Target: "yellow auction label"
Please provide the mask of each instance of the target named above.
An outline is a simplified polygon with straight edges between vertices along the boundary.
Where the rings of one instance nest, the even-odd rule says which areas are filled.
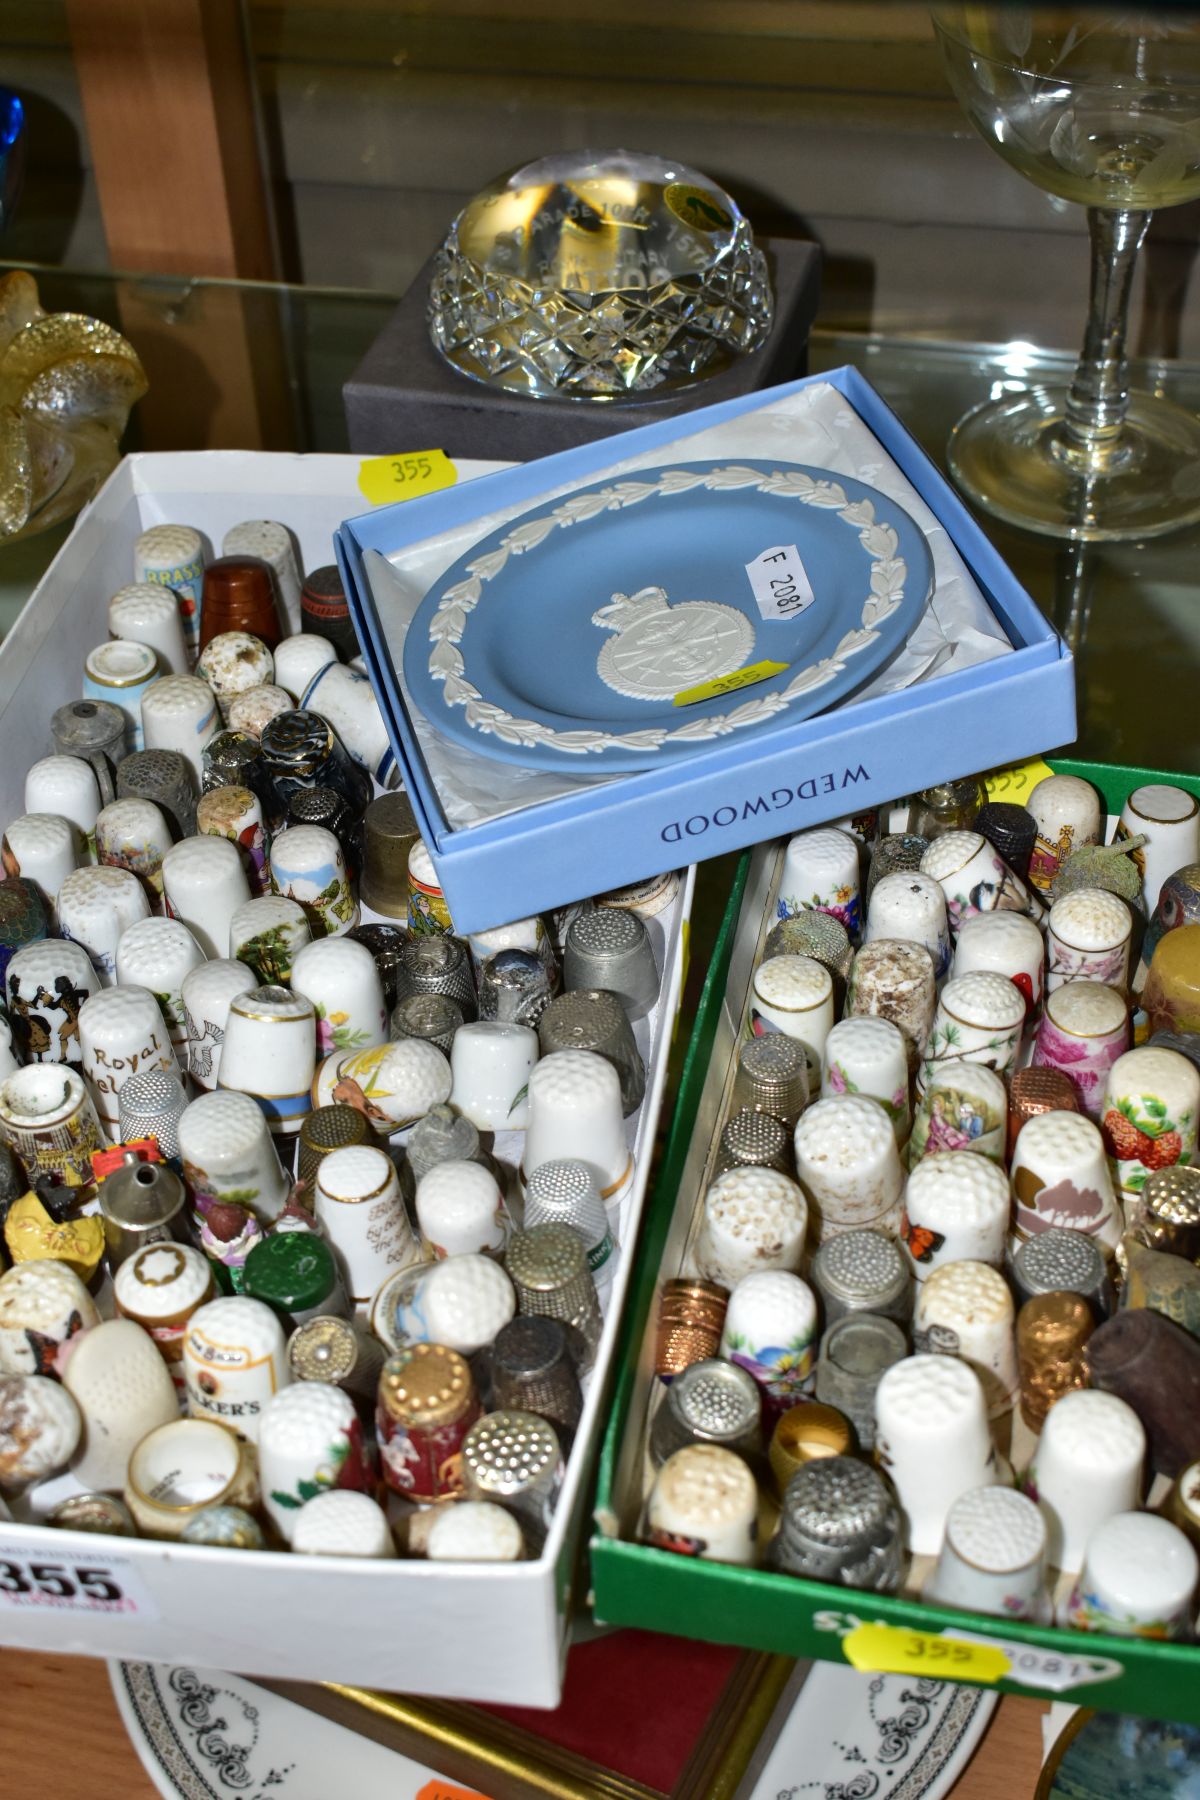
[[[438,449],[368,458],[361,463],[358,478],[358,487],[367,500],[378,505],[413,499],[455,485],[457,481],[457,470],[444,451]]]
[[[786,669],[789,664],[764,660],[724,676],[718,677],[692,688],[676,693],[673,698],[673,705],[677,707],[686,706],[727,694],[768,679]]]
[[[1019,805],[1024,804],[1034,787],[1042,780],[1053,775],[1054,771],[1042,758],[1036,758],[1025,763],[1012,765],[994,771],[983,779],[988,800]]]
[[[991,1684],[1010,1673],[1012,1664],[1008,1654],[993,1645],[973,1643],[943,1635],[866,1622],[853,1628],[841,1642],[846,1659],[859,1671],[882,1672],[965,1680]]]

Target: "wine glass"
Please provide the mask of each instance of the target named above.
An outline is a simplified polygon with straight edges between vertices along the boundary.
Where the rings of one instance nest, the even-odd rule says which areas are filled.
[[[1132,272],[1154,208],[1200,197],[1200,23],[1195,15],[1068,11],[1059,9],[955,4],[935,6],[933,16],[952,87],[973,125],[1019,173],[1055,195],[1087,206],[1091,243],[1091,300],[1082,353],[1069,387],[1037,387],[986,402],[966,415],[951,434],[948,465],[957,484],[983,509],[1011,523],[1053,536],[1081,541],[1153,536],[1200,519],[1200,420],[1156,394],[1129,391],[1124,351]]]

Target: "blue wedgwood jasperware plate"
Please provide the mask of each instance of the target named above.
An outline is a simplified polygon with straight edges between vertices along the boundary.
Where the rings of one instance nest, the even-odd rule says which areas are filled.
[[[405,638],[404,671],[409,690],[432,724],[459,743],[500,760],[572,772],[640,770],[689,753],[733,732],[751,732],[783,719],[802,720],[837,703],[863,684],[898,650],[920,617],[932,585],[932,561],[923,533],[897,503],[865,484],[812,466],[752,460],[710,460],[651,468],[588,486],[523,514],[475,544],[425,595]],[[725,690],[694,696],[716,682]]]

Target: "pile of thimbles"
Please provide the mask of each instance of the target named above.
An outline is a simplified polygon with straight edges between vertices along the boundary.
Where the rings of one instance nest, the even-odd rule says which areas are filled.
[[[55,710],[27,774],[24,814],[6,825],[0,886],[0,1226],[0,1495],[17,1520],[234,1547],[505,1561],[539,1553],[570,1450],[617,1263],[620,1209],[629,1192],[676,875],[464,938],[457,935],[388,748],[335,567],[301,573],[292,533],[273,520],[234,526],[216,558],[191,526],[153,526],[137,540],[131,583],[112,598],[81,672],[81,698]]]
[[[700,1193],[680,1197],[694,1217],[681,1274],[660,1285],[641,1538],[665,1550],[1083,1631],[1187,1639],[1195,1635],[1200,1509],[1200,809],[1192,793],[1157,782],[1129,794],[1110,841],[1101,796],[1077,775],[1051,774],[1019,805],[990,800],[980,779],[942,785],[876,816],[798,834],[781,847],[773,917],[742,922],[761,938],[727,1102]]]

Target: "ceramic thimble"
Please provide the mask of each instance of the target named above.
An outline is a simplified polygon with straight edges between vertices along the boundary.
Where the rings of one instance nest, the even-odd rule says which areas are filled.
[[[1030,883],[1043,892],[1049,889],[1060,866],[1074,851],[1101,842],[1102,813],[1098,794],[1087,781],[1073,775],[1054,775],[1042,779],[1031,792],[1025,805],[1035,820],[1037,834],[1030,862]]]
[[[88,849],[88,860],[94,860],[94,836],[96,819],[103,802],[95,771],[89,761],[73,756],[49,756],[31,764],[25,778],[24,801],[26,814],[46,814],[64,817],[75,826]]]
[[[203,775],[202,748],[219,730],[219,717],[215,696],[208,684],[197,676],[171,675],[153,682],[142,695],[141,714],[146,749],[174,751],[187,759],[198,785]]]
[[[574,1158],[544,1162],[529,1174],[526,1182],[524,1222],[527,1228],[544,1223],[562,1223],[575,1230],[584,1244],[589,1267],[599,1292],[604,1293],[615,1272],[615,1244],[594,1172],[587,1163]]]
[[[372,1122],[378,1139],[388,1139],[412,1125],[432,1107],[443,1103],[450,1098],[452,1079],[450,1066],[445,1056],[432,1043],[410,1038],[347,1055],[334,1054],[319,1065],[312,1089],[313,1106],[341,1102],[357,1106]]]
[[[1028,1237],[1054,1226],[1083,1230],[1109,1251],[1114,1251],[1121,1238],[1122,1223],[1099,1129],[1090,1120],[1071,1112],[1047,1112],[1028,1120],[1018,1135],[1010,1170],[1013,1199],[1013,1251]]]
[[[1120,897],[1101,889],[1084,887],[1071,890],[1054,901],[1048,918],[1046,938],[1047,958],[1046,985],[1048,992],[1075,980],[1103,983],[1124,990],[1129,982],[1132,912]]]
[[[813,1384],[818,1325],[816,1300],[809,1284],[791,1272],[761,1269],[743,1277],[730,1294],[719,1353],[748,1372],[778,1409],[794,1404]]]
[[[1021,1243],[1012,1258],[1010,1274],[1018,1304],[1036,1295],[1065,1291],[1080,1295],[1087,1300],[1097,1320],[1109,1316],[1116,1305],[1108,1262],[1096,1238],[1077,1228],[1051,1226]]]
[[[199,1307],[214,1296],[212,1266],[202,1252],[182,1243],[165,1241],[142,1246],[120,1264],[114,1275],[114,1294],[117,1314],[134,1320],[150,1334],[179,1388],[183,1386],[181,1363],[186,1324]]]
[[[335,936],[347,932],[359,922],[359,910],[351,889],[342,848],[333,833],[320,826],[291,826],[272,841],[270,865],[272,886],[276,894],[292,899],[303,907],[314,937]]]
[[[761,1037],[752,1037],[739,1047],[730,1107],[730,1115],[745,1109],[764,1112],[777,1119],[791,1132],[808,1101],[807,1059],[803,1047],[797,1040],[778,1034],[771,1034]]]
[[[947,980],[938,1000],[936,1015],[917,1078],[919,1093],[925,1090],[938,1063],[980,1062],[1005,1077],[1014,1068],[1020,1049],[1026,1013],[1024,996],[1010,980],[992,973],[977,973]]]
[[[603,1199],[611,1203],[633,1170],[622,1113],[620,1081],[612,1065],[591,1051],[555,1051],[535,1064],[528,1078],[528,1115],[522,1167],[526,1178],[542,1163],[570,1156],[584,1161],[594,1170]],[[455,1039],[456,1054],[466,1034],[483,1028],[466,1026]],[[473,1117],[470,1107],[462,1108]]]
[[[878,1473],[851,1456],[841,1455],[810,1461],[792,1476],[783,1494],[779,1531],[768,1551],[769,1566],[789,1574],[865,1591],[890,1592],[898,1588],[903,1568],[903,1529],[896,1502]]]
[[[588,988],[560,995],[550,1001],[536,1021],[541,1056],[567,1049],[593,1051],[612,1063],[621,1081],[622,1108],[626,1118],[636,1111],[645,1095],[646,1069],[625,1009],[616,994]]]
[[[974,1370],[958,1357],[918,1354],[893,1364],[881,1377],[875,1394],[875,1459],[891,1479],[908,1523],[908,1543],[914,1554],[935,1554],[940,1549],[950,1508],[962,1493],[1001,1479],[989,1431],[984,1390]]]
[[[691,1256],[701,1277],[732,1290],[746,1275],[766,1269],[796,1272],[802,1263],[808,1226],[808,1204],[798,1184],[783,1173],[765,1169],[743,1168],[728,1171],[712,1182],[705,1195],[702,1220]]]
[[[880,1018],[847,1019],[833,1026],[822,1052],[821,1097],[844,1094],[859,1095],[876,1100],[890,1117],[899,1147],[907,1142],[911,1128],[907,1055],[903,1034],[891,1021]]]
[[[366,1493],[336,1489],[318,1494],[302,1505],[292,1526],[291,1549],[296,1554],[388,1559],[395,1557],[395,1546],[387,1516],[379,1504]]]
[[[68,1065],[32,1064],[13,1073],[0,1084],[0,1131],[34,1185],[45,1179],[52,1185],[73,1188],[91,1187],[93,1180],[91,1155],[103,1146],[105,1139],[90,1095],[81,1076]]]
[[[797,1124],[794,1136],[797,1175],[814,1217],[817,1244],[841,1231],[869,1226],[894,1236],[900,1221],[899,1203],[904,1179],[891,1120],[878,1101],[850,1094],[833,1096],[810,1105]]]
[[[149,527],[139,535],[134,550],[132,574],[135,583],[156,585],[172,592],[176,597],[190,649],[194,652],[198,637],[204,569],[208,556],[204,540],[198,530],[183,524],[160,524]]]
[[[331,641],[318,634],[298,632],[282,640],[274,649],[275,681],[291,696],[293,703],[298,705],[300,697],[318,670],[337,660],[337,653]]]
[[[308,997],[315,1013],[317,1054],[320,1058],[338,1051],[351,1051],[382,1044],[387,1040],[388,1024],[381,984],[373,957],[365,946],[343,937],[328,937],[303,946],[295,958],[290,979],[293,992]]]
[[[208,684],[216,697],[222,720],[228,725],[232,723],[228,715],[229,702],[238,695],[272,681],[274,668],[271,652],[262,640],[247,632],[234,630],[219,633],[209,639],[197,660],[195,674]]]
[[[363,816],[364,855],[360,890],[363,903],[374,912],[395,919],[406,919],[408,903],[407,871],[409,852],[419,836],[419,829],[407,794],[397,792],[378,796],[367,808]]]
[[[555,1318],[568,1329],[580,1374],[585,1374],[592,1364],[602,1331],[602,1320],[597,1293],[581,1238],[568,1226],[558,1223],[545,1223],[512,1233],[505,1251],[505,1264],[522,1314]]]
[[[847,990],[846,1017],[879,1016],[896,1024],[905,1037],[910,1074],[916,1073],[933,1023],[936,1003],[936,978],[933,960],[923,946],[909,942],[883,939],[864,945],[855,958]]]
[[[81,945],[58,938],[41,940],[18,951],[10,960],[5,974],[6,1004],[15,1046],[23,1063],[83,1063],[78,1024],[80,1010],[90,995],[100,992],[99,978]]]
[[[454,1035],[450,1058],[453,1081],[450,1102],[480,1129],[498,1131],[524,1128],[528,1121],[532,1075],[538,1052],[537,1034],[528,1026],[492,1020],[463,1025]],[[620,1110],[619,1079],[610,1065],[591,1053],[564,1053],[589,1056],[589,1063],[601,1064],[611,1075]]]
[[[913,1347],[921,1352],[962,1357],[980,1378],[991,1419],[1012,1410],[1019,1385],[1015,1341],[1015,1314],[1012,1295],[1002,1275],[985,1263],[969,1261],[948,1262],[933,1270],[918,1290],[913,1323]]]
[[[993,1070],[980,1063],[948,1061],[934,1066],[923,1094],[918,1098],[908,1150],[909,1165],[914,1169],[922,1157],[944,1151],[968,1150],[1002,1164],[1005,1156],[1008,1101],[1003,1080]]]
[[[416,838],[409,850],[406,879],[408,892],[407,925],[414,936],[426,937],[452,932],[454,928],[448,905],[441,887],[434,863],[427,846],[421,838]]]
[[[230,919],[226,951],[229,958],[243,963],[254,972],[262,984],[279,984],[289,982],[294,961],[300,949],[312,940],[313,935],[304,908],[292,899],[272,894],[252,899],[239,906]]]
[[[1045,1010],[1037,1031],[1031,1063],[1032,1068],[1059,1070],[1069,1081],[1079,1110],[1097,1123],[1102,1119],[1105,1088],[1112,1068],[1130,1047],[1129,1007],[1118,989],[1093,980],[1073,980],[1055,988],[1046,998]]]
[[[1188,864],[1169,875],[1161,887],[1158,900],[1142,938],[1139,961],[1132,985],[1134,993],[1141,993],[1153,957],[1164,936],[1184,926],[1200,922],[1200,862]]]
[[[762,1453],[761,1397],[757,1384],[745,1370],[721,1358],[692,1364],[680,1373],[666,1391],[651,1424],[647,1451],[654,1466],[659,1469],[674,1452],[692,1443],[712,1443],[744,1456],[754,1457]]]
[[[124,1082],[135,1074],[157,1071],[179,1074],[167,1024],[155,995],[144,987],[120,986],[98,992],[86,1000],[78,1015],[83,1067],[99,1116],[110,1141],[119,1141],[119,1095]]]
[[[454,1505],[437,1511],[431,1522],[425,1546],[425,1558],[430,1561],[479,1562],[513,1562],[521,1560],[524,1553],[524,1542],[519,1522],[501,1506],[491,1502],[461,1500]]]
[[[817,1367],[815,1391],[818,1401],[843,1413],[850,1420],[862,1450],[871,1450],[875,1441],[875,1396],[884,1372],[908,1356],[908,1345],[904,1332],[894,1319],[857,1311],[837,1320],[823,1333]]]
[[[1091,1308],[1079,1293],[1057,1290],[1033,1295],[1022,1304],[1017,1316],[1017,1347],[1021,1417],[1031,1432],[1040,1432],[1050,1409],[1068,1392],[1088,1386],[1088,1373],[1084,1349],[1096,1323]],[[1032,1243],[1044,1242],[1049,1233]]]
[[[55,1375],[55,1360],[62,1345],[79,1332],[99,1325],[100,1317],[95,1304],[79,1276],[64,1263],[49,1257],[17,1264],[0,1275],[0,1374]]]
[[[822,1050],[833,1023],[833,982],[828,970],[813,958],[787,955],[767,959],[754,971],[751,1004],[751,1027],[756,1036],[777,1032],[795,1039],[803,1045],[807,1059],[810,1090],[819,1085]]]
[[[1002,1268],[1007,1248],[1011,1202],[1008,1181],[1000,1164],[980,1156],[965,1156],[949,1151],[926,1155],[914,1165],[905,1190],[901,1238],[917,1283],[925,1283],[938,1267],[967,1260]]]
[[[856,937],[862,920],[858,845],[848,833],[832,827],[798,833],[788,840],[776,904],[780,919],[808,910],[825,912],[839,920],[851,937]]]
[[[931,876],[917,872],[885,874],[874,886],[870,897],[864,941],[886,940],[915,942],[929,951],[939,980],[947,970],[951,956],[951,944],[945,897],[940,884]]]
[[[164,672],[153,649],[141,644],[124,641],[112,641],[97,646],[85,656],[82,696],[85,700],[102,701],[115,705],[125,714],[125,750],[131,752],[144,748],[140,706],[144,693]],[[106,771],[93,762],[104,799],[112,799],[111,779]]]
[[[97,817],[95,828],[97,859],[101,865],[127,869],[141,880],[154,911],[159,910],[163,891],[162,862],[173,841],[165,815],[152,801],[133,798],[117,799],[103,808]]]
[[[658,973],[646,925],[637,914],[621,909],[599,908],[577,915],[567,930],[563,970],[564,988],[569,991],[602,989],[616,994],[631,1021],[644,1017],[655,1005],[658,995]]]
[[[234,695],[228,702],[226,713],[229,729],[244,733],[257,740],[270,720],[284,712],[292,709],[293,703],[291,696],[282,688],[272,682],[265,682]]]
[[[185,1332],[183,1358],[187,1410],[192,1417],[207,1418],[220,1422],[251,1442],[257,1443],[262,1414],[272,1396],[291,1381],[283,1329],[271,1307],[241,1294],[212,1300],[192,1315]]]
[[[1143,907],[1148,915],[1156,909],[1163,884],[1174,872],[1200,858],[1200,802],[1189,791],[1164,783],[1152,783],[1135,789],[1126,801],[1117,824],[1117,839],[1145,836],[1147,842],[1131,854],[1142,878]]]
[[[116,974],[116,949],[123,932],[137,922],[150,916],[150,908],[144,890],[136,877],[124,868],[78,868],[64,882],[58,897],[58,921],[61,934],[81,944],[91,960],[104,987],[113,986]]]
[[[791,1174],[794,1170],[791,1135],[784,1123],[768,1114],[744,1109],[731,1116],[722,1127],[712,1172],[715,1177],[737,1167],[759,1167]]]
[[[179,601],[170,589],[158,584],[142,582],[128,585],[117,591],[109,601],[107,615],[109,633],[114,638],[149,647],[155,653],[160,674],[186,674],[189,670],[189,655]]]
[[[372,795],[371,777],[353,762],[335,729],[327,721],[311,711],[298,708],[273,718],[264,728],[259,742],[258,765],[270,785],[281,810],[286,810],[288,799],[299,787],[330,787],[342,795],[355,817],[361,816]]]
[[[84,1427],[75,1401],[60,1383],[45,1376],[22,1374],[0,1374],[0,1416],[4,1421],[4,1437],[0,1445],[0,1483],[5,1488],[18,1488],[60,1472],[74,1456]]]
[[[1118,1396],[1085,1388],[1064,1394],[1048,1412],[1034,1459],[1022,1481],[1023,1490],[1038,1502],[1047,1526],[1049,1563],[1065,1571],[1079,1570],[1092,1532],[1107,1518],[1138,1508],[1142,1493],[1146,1435],[1135,1411]]]
[[[312,678],[301,696],[300,705],[328,722],[336,731],[350,756],[381,783],[386,783],[394,767],[394,755],[383,718],[368,677],[358,670],[335,661],[322,666]]]
[[[194,834],[196,799],[200,786],[189,760],[175,751],[146,749],[123,759],[117,771],[117,799],[134,798],[152,801],[162,811],[173,834],[180,839]]]
[[[193,1191],[247,1207],[264,1222],[276,1218],[286,1201],[290,1189],[262,1111],[248,1095],[232,1092],[207,1093],[189,1104],[179,1120],[178,1131],[184,1174]]]
[[[273,1133],[283,1136],[294,1135],[312,1104],[312,1087],[316,1064],[315,1010],[306,996],[271,984],[234,996],[227,1018],[218,1079],[220,1088],[249,1094],[261,1108]]]
[[[1082,1571],[1064,1608],[1061,1622],[1071,1629],[1158,1640],[1191,1640],[1199,1566],[1196,1550],[1181,1530],[1168,1520],[1144,1513],[1126,1511],[1105,1520],[1089,1536]]]
[[[906,1261],[895,1243],[878,1231],[863,1229],[842,1233],[826,1240],[814,1255],[808,1277],[819,1299],[826,1329],[850,1313],[869,1312],[907,1325],[912,1309],[912,1279]]]
[[[1023,914],[1001,911],[981,914],[964,922],[958,933],[950,974],[955,978],[977,973],[992,973],[1011,980],[1022,994],[1028,1015],[1035,1014],[1043,999],[1045,948],[1041,932],[1032,920]]]
[[[428,1267],[396,1309],[396,1328],[403,1341],[439,1343],[468,1357],[494,1340],[501,1328],[515,1315],[517,1308],[514,1286],[505,1271],[493,1258],[473,1254],[449,1257]]]
[[[270,892],[269,845],[261,800],[250,788],[242,785],[230,785],[211,789],[202,796],[197,808],[197,831],[199,836],[229,840],[236,849],[248,886],[248,895],[239,896],[238,905],[245,897],[262,895]],[[227,926],[212,931],[213,938],[223,945],[227,938]]]
[[[189,1101],[179,1074],[174,1072],[149,1070],[129,1077],[121,1087],[118,1098],[118,1142],[127,1144],[149,1138],[155,1139],[164,1158],[174,1160],[179,1156],[178,1121]]]
[[[1022,880],[1029,881],[1030,862],[1037,833],[1037,822],[1026,806],[1003,802],[988,802],[977,815],[973,827],[991,843],[998,853]]]
[[[952,831],[936,838],[922,856],[921,871],[939,882],[944,894],[951,933],[955,935],[968,918],[995,910],[1011,910],[1039,918],[1043,907],[1032,892],[1006,864],[986,838],[973,831]]]
[[[1125,1198],[1139,1194],[1151,1172],[1174,1165],[1191,1163],[1197,1152],[1197,1116],[1200,1111],[1200,1072],[1184,1057],[1175,1051],[1146,1047],[1135,1048],[1118,1058],[1108,1072],[1103,1098],[1101,1127],[1109,1154],[1114,1182]]]
[[[1156,949],[1143,987],[1136,1029],[1136,1042],[1142,1038],[1142,1013],[1153,1034],[1164,1032],[1193,1035],[1200,1024],[1200,925],[1186,923],[1164,936]]]
[[[937,1565],[923,1587],[922,1600],[1000,1617],[1008,1617],[1049,1624],[1049,1598],[1045,1583],[1046,1528],[1038,1507],[1027,1496],[1002,1486],[985,1486],[961,1494],[950,1509]]]
[[[317,1167],[313,1201],[315,1216],[326,1231],[345,1268],[352,1296],[357,1304],[365,1304],[391,1271],[419,1260],[419,1252],[403,1202],[395,1169],[385,1152],[375,1147],[354,1146],[329,1152]]]
[[[478,1253],[500,1254],[507,1240],[506,1215],[501,1191],[491,1171],[475,1161],[440,1161],[416,1182],[415,1205],[423,1255],[430,1260],[455,1254]]]
[[[206,963],[202,962],[185,974],[180,985],[180,1001],[183,1013],[185,1040],[179,1059],[186,1058],[188,1072],[199,1088],[210,1092],[217,1087],[222,1049],[230,1004],[237,995],[248,992],[258,985],[256,975],[243,963],[225,959],[217,959]]]
[[[204,952],[191,931],[181,921],[171,918],[153,918],[140,921],[125,932],[117,946],[116,969],[118,984],[148,988],[158,1000],[175,1048],[181,1052],[186,1042],[186,1025],[182,989],[187,975],[205,964]]]
[[[320,1492],[339,1489],[364,1490],[368,1484],[357,1413],[352,1399],[339,1388],[325,1383],[302,1382],[286,1387],[269,1399],[262,1413],[257,1440],[259,1473],[264,1509],[284,1541],[290,1545],[300,1508]]]
[[[179,1419],[179,1400],[170,1373],[149,1335],[133,1320],[111,1319],[72,1339],[62,1379],[85,1423],[85,1435],[80,1453],[74,1460],[73,1474],[82,1487],[100,1491],[120,1491],[125,1481],[130,1457],[136,1445],[154,1428]]]
[[[752,1566],[757,1560],[758,1489],[747,1465],[737,1454],[715,1445],[694,1443],[675,1452],[659,1470],[647,1504],[645,1541],[657,1548],[709,1560]]]
[[[2,840],[3,866],[6,875],[17,876],[32,882],[44,901],[51,919],[56,921],[58,895],[68,876],[89,859],[83,836],[75,824],[61,814],[27,813],[9,824]]]

